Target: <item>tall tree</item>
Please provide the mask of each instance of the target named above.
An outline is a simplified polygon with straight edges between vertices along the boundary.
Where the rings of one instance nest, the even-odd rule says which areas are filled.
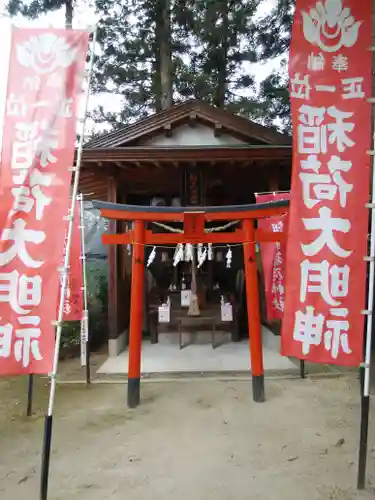
[[[171,28],[171,0],[157,0],[156,7],[155,26],[156,24],[155,35],[155,45],[160,56],[160,75],[161,97],[161,108],[166,109],[173,104],[172,64],[172,51]]]
[[[277,0],[276,6],[271,10],[269,14],[264,17],[259,24],[259,29],[257,38],[257,42],[260,52],[260,58],[265,59],[274,58],[280,56],[285,56],[289,49],[291,36],[291,30],[295,5],[295,0]]]
[[[219,45],[216,49],[217,53],[216,57],[217,65],[217,85],[214,98],[214,104],[220,108],[225,108],[228,83],[228,67],[229,45],[230,41],[229,39],[230,21],[229,17],[230,13],[230,9],[234,3],[225,0],[219,5],[218,18],[220,28],[218,38]]]
[[[282,132],[290,132],[291,128],[291,121],[289,95],[287,72],[286,65],[288,61],[284,60],[280,62],[280,70],[273,72],[262,81],[260,85],[260,90],[257,99],[260,120],[264,125],[275,126]]]
[[[256,28],[254,17],[262,0],[192,0],[185,4],[189,12],[180,21],[190,33],[190,64],[185,67],[187,74],[180,79],[179,86],[180,94],[205,100],[220,107],[228,107],[235,112],[239,111],[248,115],[253,112],[254,101],[248,97],[255,89],[255,81],[251,71],[251,63],[256,62],[256,53],[255,38]],[[189,75],[194,77],[189,80]]]
[[[266,124],[276,123],[281,130],[289,132],[291,128],[291,122],[288,83],[288,72],[287,67],[293,17],[295,5],[295,0],[278,0],[276,5],[269,14],[265,16],[259,24],[258,40],[259,60],[268,61],[272,59],[279,58],[280,62],[278,70],[271,73],[260,85],[259,104],[264,107],[263,120]]]
[[[171,0],[96,0],[96,8],[101,20],[98,31],[98,39],[101,51],[94,68],[94,89],[98,92],[116,94],[122,98],[121,108],[118,113],[107,113],[100,107],[94,115],[96,121],[107,121],[115,126],[166,108],[172,105],[175,87],[174,82],[178,76],[178,67],[174,65],[172,55],[184,52],[183,42],[174,43],[174,36],[172,27],[175,5]]]
[[[258,60],[259,28],[255,16],[262,0],[119,0],[96,0],[97,11],[101,20],[99,32],[99,40],[102,52],[96,65],[94,83],[96,92],[116,93],[123,99],[118,113],[107,113],[100,107],[94,114],[94,119],[99,122],[106,121],[116,126],[165,108],[183,99],[196,98],[251,118],[261,118],[267,110],[270,99],[269,93],[262,95],[260,103],[255,95],[256,87],[251,65]],[[279,103],[275,108],[274,114],[278,113]],[[269,89],[269,83],[264,88],[264,93]]]
[[[30,19],[35,19],[42,15],[50,12],[57,11],[64,7],[65,7],[65,27],[71,27],[73,22],[74,0],[33,0],[29,1],[19,0],[9,0],[6,9],[11,16],[20,14]]]

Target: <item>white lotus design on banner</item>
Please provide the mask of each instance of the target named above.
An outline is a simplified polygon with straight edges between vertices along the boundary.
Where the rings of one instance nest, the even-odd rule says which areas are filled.
[[[311,44],[316,45],[322,50],[326,52],[335,52],[339,50],[343,47],[351,47],[356,43],[362,21],[356,21],[351,14],[350,8],[344,7],[342,0],[327,0],[324,2],[318,1],[315,7],[311,8],[309,13],[302,11],[303,25],[303,32],[306,39]]]
[[[66,69],[72,64],[75,59],[77,54],[76,50],[67,43],[64,38],[52,33],[45,33],[38,36],[31,36],[28,41],[22,44],[16,45],[17,61],[23,66],[31,69],[42,76],[53,72],[60,68]]]

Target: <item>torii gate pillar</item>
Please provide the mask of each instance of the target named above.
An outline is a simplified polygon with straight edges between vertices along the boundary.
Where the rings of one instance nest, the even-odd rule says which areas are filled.
[[[145,251],[145,231],[144,222],[136,220],[134,223],[134,227],[133,231],[134,239],[132,261],[131,304],[129,332],[130,332],[129,345],[128,385],[127,403],[130,408],[134,408],[139,405],[140,401],[141,354],[142,340],[143,306],[144,273],[145,265],[144,261]]]
[[[255,402],[265,402],[263,357],[262,338],[259,297],[259,291],[256,256],[254,222],[248,218],[243,221],[244,243],[244,260],[246,287],[246,291],[248,318],[248,326],[250,354],[252,378],[253,398]]]

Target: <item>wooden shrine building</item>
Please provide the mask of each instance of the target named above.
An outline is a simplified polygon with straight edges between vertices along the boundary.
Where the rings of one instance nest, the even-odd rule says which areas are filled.
[[[290,137],[199,101],[188,101],[86,143],[83,153],[80,191],[94,200],[137,205],[194,206],[238,205],[255,203],[255,193],[289,190],[290,184],[292,150]],[[241,301],[239,279],[243,265],[242,248],[233,246],[233,260],[230,270],[225,265],[225,249],[218,246],[212,261],[207,261],[198,272],[200,301],[203,309],[213,311],[220,307],[220,299],[224,294],[235,306],[235,320],[231,326],[232,340],[237,340],[247,333],[244,305]],[[176,330],[176,324],[158,325],[155,314],[156,307],[169,295],[179,311],[180,306],[177,294],[185,282],[189,285],[191,270],[187,262],[173,267],[174,248],[157,248],[155,260],[148,269],[145,299],[144,335],[149,335],[154,343],[161,332]],[[126,347],[131,291],[131,251],[128,245],[109,245],[108,249],[109,325],[109,354],[114,357]],[[125,232],[128,222],[110,220],[109,233]],[[152,230],[163,232],[174,229],[159,224]],[[152,249],[147,249],[145,259],[146,263]]]

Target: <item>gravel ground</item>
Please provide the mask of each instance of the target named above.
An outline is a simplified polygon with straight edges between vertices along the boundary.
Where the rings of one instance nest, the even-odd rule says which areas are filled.
[[[267,403],[255,404],[251,397],[251,382],[242,380],[219,381],[214,379],[161,381],[147,381],[142,386],[142,405],[137,410],[128,410],[125,405],[126,387],[122,384],[95,384],[90,388],[74,385],[58,385],[54,421],[49,500],[122,500],[126,498],[133,500],[194,500],[330,500],[375,499],[375,491],[370,481],[375,481],[375,436],[370,427],[367,491],[361,494],[356,493],[357,452],[360,412],[358,382],[353,374],[338,378],[307,380],[272,379],[266,381]],[[0,500],[38,499],[43,419],[48,393],[45,379],[37,379],[33,415],[30,419],[24,416],[27,379],[0,380]]]

